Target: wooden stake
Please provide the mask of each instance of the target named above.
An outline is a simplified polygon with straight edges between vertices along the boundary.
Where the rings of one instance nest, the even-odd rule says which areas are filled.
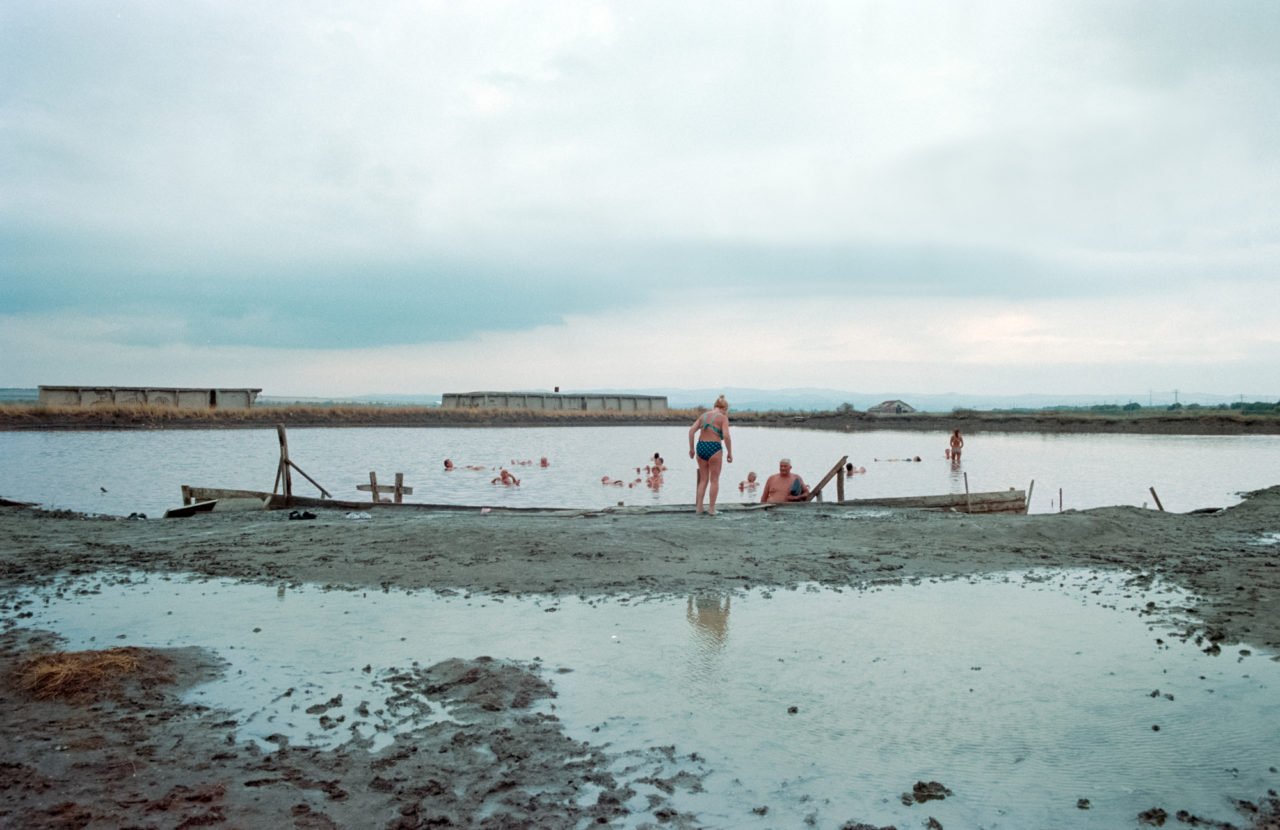
[[[289,506],[292,495],[292,483],[286,431],[284,425],[277,425],[277,429],[280,448],[280,472],[283,483],[283,493],[285,500],[285,506]]]
[[[395,476],[394,502],[398,504],[402,503],[403,491],[403,473],[397,472]]]
[[[963,476],[964,480],[966,499],[966,512],[972,513],[972,508],[971,497],[968,480],[967,472],[964,472]]]
[[[378,504],[381,500],[379,494],[379,489],[376,474],[373,470],[369,472],[370,487],[372,494],[372,501]]]
[[[842,466],[837,478],[837,502],[843,502],[845,499],[845,474],[844,469]]]
[[[1163,506],[1153,486],[1149,489],[1152,496],[1158,508],[1161,512],[1165,512]]]
[[[842,457],[836,464],[820,481],[817,486],[811,489],[805,501],[811,501],[819,496],[823,487],[834,477],[843,470],[843,467],[847,460],[847,455]]]
[[[290,460],[288,465],[299,473],[317,488],[325,498],[332,498],[332,494],[330,493],[307,474],[295,463]]]
[[[1026,508],[1023,513],[1028,513],[1031,505],[1031,500],[1034,489],[1035,480],[1033,479],[1030,483],[1027,491],[1026,500]]]
[[[1059,488],[1058,501],[1058,512],[1063,512],[1062,495],[1062,488]]]

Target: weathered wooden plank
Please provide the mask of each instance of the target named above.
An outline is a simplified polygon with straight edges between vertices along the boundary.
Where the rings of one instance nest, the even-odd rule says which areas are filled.
[[[364,492],[372,492],[375,486],[371,484],[358,484],[355,489]],[[376,489],[379,493],[384,494],[395,489],[391,486],[383,484],[379,484]],[[404,494],[409,495],[413,494],[414,490],[412,486],[403,486],[398,489]]]
[[[389,502],[368,502],[295,496],[287,501],[284,497],[258,491],[187,486],[185,491],[194,501],[209,501],[223,499],[257,499],[270,509],[288,506],[345,509],[367,509],[378,506],[397,507]],[[957,510],[965,513],[966,494],[946,494],[942,495],[853,499],[837,503],[844,506],[857,506],[914,509]],[[968,497],[973,513],[1026,512],[1026,491],[1011,489],[1003,491],[970,493]],[[480,509],[475,505],[442,505],[409,502],[398,507],[466,512]],[[539,507],[492,508],[493,512],[566,512],[569,508]],[[664,505],[652,507],[653,512],[679,512],[692,509],[691,505]],[[757,508],[796,507],[804,502],[785,504],[752,505]],[[389,488],[383,485],[378,488],[384,491]]]
[[[211,512],[217,504],[217,500],[208,500],[206,501],[198,501],[191,504],[180,507],[167,510],[163,515],[164,518],[188,517],[201,512]]]
[[[977,493],[924,496],[868,498],[847,500],[840,503],[851,506],[873,506],[899,508],[938,509],[952,509],[964,512],[980,513],[989,512],[1020,512],[1026,509],[1025,492],[1020,490],[1008,490]]]
[[[829,481],[841,471],[847,461],[847,455],[841,458],[826,474],[815,487],[811,488],[810,492],[804,501],[810,501],[819,497],[821,491]]]

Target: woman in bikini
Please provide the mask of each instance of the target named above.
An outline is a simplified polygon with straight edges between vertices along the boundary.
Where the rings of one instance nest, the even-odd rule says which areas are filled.
[[[697,459],[698,473],[696,496],[696,512],[702,514],[704,500],[709,496],[709,514],[715,516],[720,474],[723,462],[733,462],[729,420],[727,414],[729,405],[722,394],[711,409],[704,413],[694,422],[689,431],[689,456]]]

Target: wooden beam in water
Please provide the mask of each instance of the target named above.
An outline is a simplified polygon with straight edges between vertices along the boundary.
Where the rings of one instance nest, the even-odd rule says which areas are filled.
[[[820,481],[816,487],[811,488],[810,492],[804,501],[810,501],[817,497],[824,486],[838,473],[843,470],[844,465],[847,461],[847,455],[842,457]]]

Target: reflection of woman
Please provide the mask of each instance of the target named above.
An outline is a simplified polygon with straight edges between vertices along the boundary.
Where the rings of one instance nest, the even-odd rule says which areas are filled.
[[[702,414],[691,426],[688,434],[690,458],[697,458],[698,474],[696,497],[696,513],[702,513],[704,500],[709,493],[709,514],[714,516],[722,465],[726,460],[731,464],[733,459],[729,420],[727,414],[729,406],[725,397],[721,394],[712,409]]]
[[[722,598],[714,595],[695,595],[688,598],[686,616],[689,623],[706,634],[712,645],[721,646],[727,640],[728,624],[728,617],[730,609],[730,597],[727,595]]]

